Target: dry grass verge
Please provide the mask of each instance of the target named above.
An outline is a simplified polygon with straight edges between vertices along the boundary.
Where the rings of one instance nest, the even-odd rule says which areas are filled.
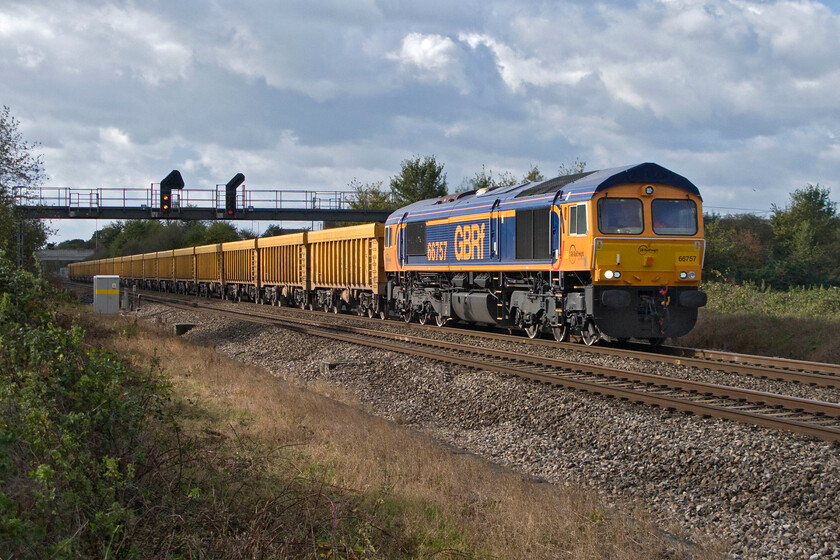
[[[212,349],[194,346],[150,326],[126,320],[82,315],[91,343],[117,349],[120,355],[142,369],[155,359],[171,379],[185,438],[195,442],[186,474],[197,518],[176,522],[193,536],[177,538],[181,548],[197,555],[236,557],[274,555],[315,558],[627,558],[690,558],[697,552],[667,540],[644,515],[610,510],[593,494],[531,481],[470,455],[450,452],[426,437],[370,415],[357,408],[276,379],[264,371],[219,357]]]
[[[818,317],[810,318],[780,317],[752,314],[732,314],[701,310],[697,324],[693,331],[675,341],[680,345],[699,348],[719,349],[748,354],[771,356],[828,363],[840,363],[840,321]]]

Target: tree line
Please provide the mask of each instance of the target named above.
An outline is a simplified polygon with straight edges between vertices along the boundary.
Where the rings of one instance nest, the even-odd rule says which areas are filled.
[[[705,279],[740,283],[749,282],[782,289],[794,286],[840,286],[840,217],[837,213],[837,203],[830,201],[830,188],[809,184],[790,194],[789,203],[783,208],[773,205],[769,218],[746,214],[723,216],[713,214],[705,216],[706,256],[704,269]]]

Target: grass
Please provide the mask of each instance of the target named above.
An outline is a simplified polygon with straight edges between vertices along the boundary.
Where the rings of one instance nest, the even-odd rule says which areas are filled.
[[[708,305],[700,311],[697,325],[693,331],[677,341],[680,345],[715,349],[724,348],[730,351],[840,364],[840,288],[795,288],[785,291],[778,291],[752,284],[738,285],[722,283],[708,283],[701,288],[709,295]]]
[[[642,512],[610,509],[594,493],[530,481],[471,455],[450,453],[424,436],[372,416],[347,403],[353,400],[332,387],[323,389],[335,399],[278,380],[266,372],[219,357],[212,349],[194,346],[147,325],[117,319],[81,315],[91,343],[114,348],[136,367],[146,367],[154,358],[170,379],[184,439],[191,442],[184,476],[193,508],[169,534],[157,536],[160,551],[173,546],[185,556],[251,557],[268,555],[314,558],[564,558],[717,558],[720,554],[669,542]]]

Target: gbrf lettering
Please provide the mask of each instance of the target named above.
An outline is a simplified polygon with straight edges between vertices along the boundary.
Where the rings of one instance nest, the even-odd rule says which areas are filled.
[[[464,260],[483,259],[484,253],[485,224],[469,224],[456,227],[454,239],[456,260]]]

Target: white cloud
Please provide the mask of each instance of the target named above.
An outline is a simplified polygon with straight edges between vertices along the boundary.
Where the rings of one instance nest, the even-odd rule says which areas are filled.
[[[0,9],[0,53],[14,51],[16,62],[24,67],[69,76],[109,74],[112,78],[127,76],[153,86],[185,77],[192,62],[191,49],[173,37],[177,36],[176,30],[164,20],[154,14],[132,6],[122,7],[109,5],[97,6],[75,2],[63,2],[55,5],[29,4],[10,4]]]
[[[492,51],[496,59],[500,75],[506,84],[514,91],[519,91],[523,85],[530,85],[544,87],[560,84],[569,85],[577,84],[591,72],[578,68],[574,68],[575,64],[556,63],[542,59],[538,56],[525,56],[508,45],[502,43],[485,34],[464,33],[459,36],[459,40],[466,42],[473,50],[483,45]]]
[[[399,61],[404,71],[416,72],[418,77],[444,83],[461,74],[457,45],[450,38],[435,34],[425,35],[418,33],[409,33],[403,38],[400,49],[396,52],[388,54],[388,58]]]

